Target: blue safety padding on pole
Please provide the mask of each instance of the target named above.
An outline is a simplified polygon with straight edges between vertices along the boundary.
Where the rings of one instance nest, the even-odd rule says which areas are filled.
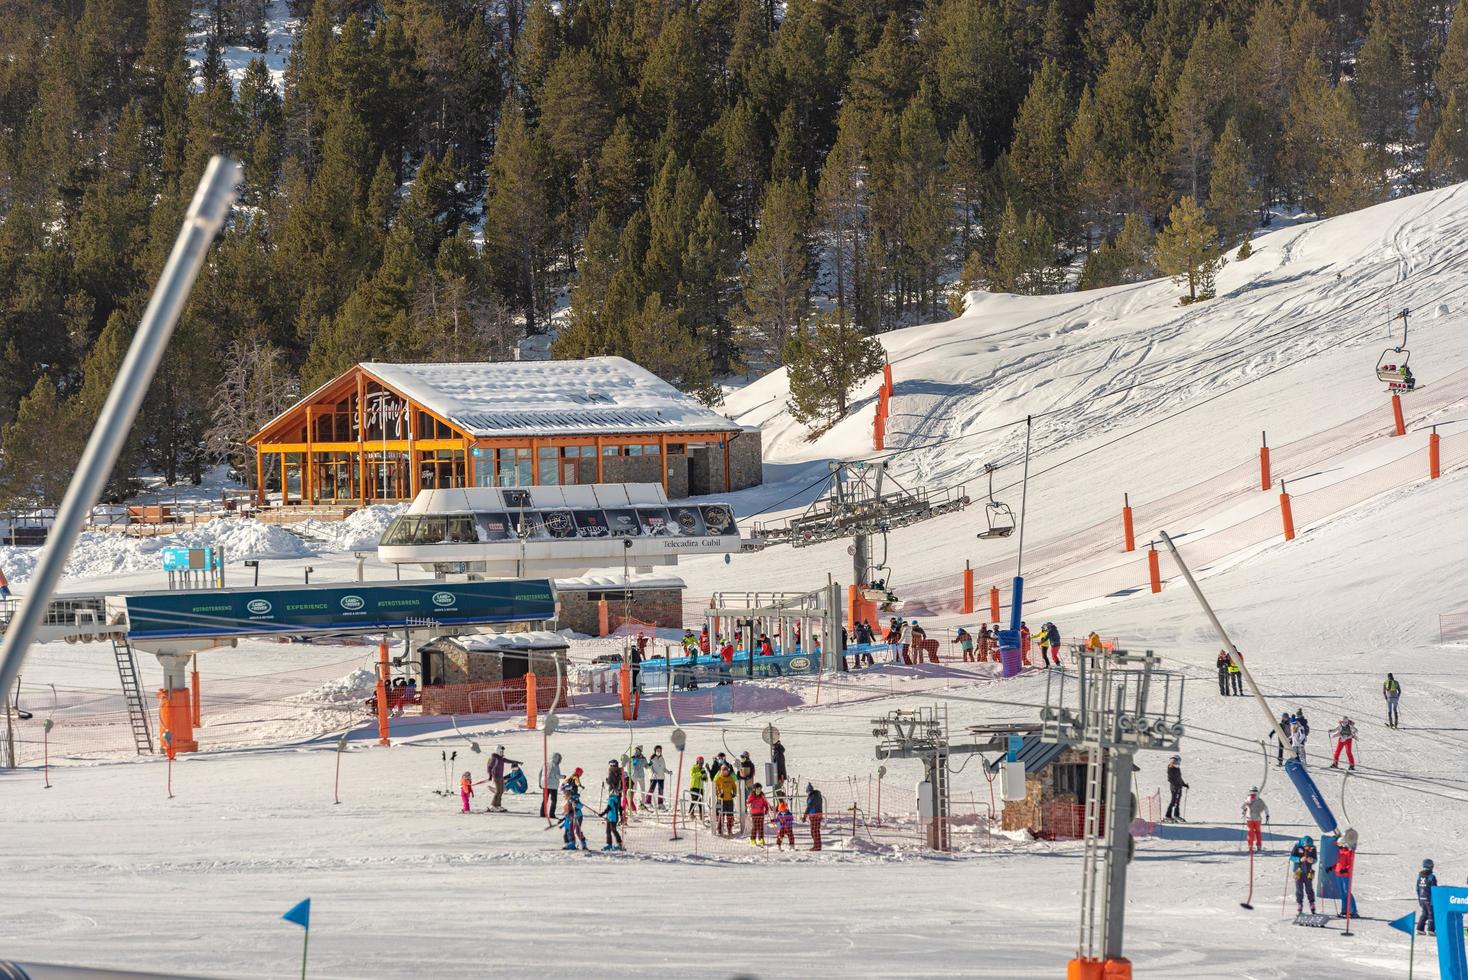
[[[1009,628],[1017,635],[1020,628],[1022,613],[1023,587],[1024,579],[1020,576],[1015,576],[1012,581],[1012,588],[1010,624]]]
[[[1007,740],[1007,744],[1006,761],[1011,763],[1017,761],[1019,752],[1023,746],[1025,741],[1022,736],[1010,735]]]
[[[1023,588],[1023,577],[1015,576],[1012,581],[1012,597],[1010,623],[1010,628],[997,630],[1001,664],[1001,675],[1006,678],[1012,677],[1021,673],[1023,665],[1022,654],[1020,647],[1019,626],[1021,612]]]
[[[1431,889],[1431,898],[1438,949],[1440,980],[1468,980],[1468,955],[1465,951],[1464,934],[1464,916],[1468,909],[1468,888],[1461,887],[1438,886]]]
[[[1289,759],[1285,764],[1284,769],[1320,830],[1325,834],[1336,834],[1338,826],[1331,810],[1322,797],[1318,788],[1303,764],[1295,759]]]

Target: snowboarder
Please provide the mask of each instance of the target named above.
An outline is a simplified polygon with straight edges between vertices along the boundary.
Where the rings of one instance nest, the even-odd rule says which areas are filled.
[[[559,753],[553,753],[550,758],[548,766],[541,773],[541,786],[543,790],[543,796],[541,816],[548,820],[552,819],[552,815],[558,812],[557,800],[558,788],[561,784],[562,780],[560,765],[563,756]]]
[[[1382,686],[1383,697],[1386,702],[1388,719],[1387,723],[1389,727],[1395,728],[1399,727],[1398,705],[1401,694],[1401,685],[1394,677],[1392,673],[1389,672]]]
[[[1431,899],[1431,889],[1437,886],[1438,882],[1434,872],[1434,862],[1430,859],[1425,859],[1416,881],[1416,894],[1420,909],[1416,924],[1416,931],[1420,934],[1435,934],[1435,922]]]
[[[1304,903],[1307,897],[1311,914],[1316,913],[1316,902],[1313,882],[1318,854],[1312,838],[1308,835],[1300,837],[1291,853],[1291,857],[1296,885],[1297,914],[1303,913]]]
[[[1247,838],[1247,846],[1253,851],[1262,851],[1262,837],[1261,822],[1268,823],[1270,818],[1268,808],[1259,791],[1259,786],[1251,787],[1250,793],[1242,805],[1241,809],[1246,822]]]
[[[1226,651],[1220,649],[1216,663],[1220,692],[1221,696],[1229,696],[1229,670],[1231,666],[1231,661]]]
[[[821,792],[809,783],[805,783],[805,814],[800,818],[802,823],[810,822],[810,850],[815,851],[821,850],[821,821],[826,815],[826,799]]]
[[[703,793],[707,777],[703,756],[698,756],[695,761],[690,771],[690,803],[688,815],[691,819],[695,814],[695,810],[701,819],[706,817],[706,812],[703,802]]]
[[[746,800],[746,806],[751,818],[750,837],[749,843],[753,846],[765,846],[764,831],[764,819],[770,808],[769,800],[765,797],[760,783],[754,783],[753,787]]]
[[[1337,739],[1333,760],[1330,768],[1339,768],[1339,759],[1343,749],[1347,757],[1349,770],[1354,772],[1355,766],[1353,748],[1353,742],[1357,732],[1353,722],[1349,717],[1343,717],[1335,728],[1331,729],[1329,734]]]
[[[1243,696],[1242,683],[1242,669],[1240,664],[1230,656],[1227,671],[1231,694],[1237,696]]]
[[[781,741],[776,738],[771,747],[772,761],[775,767],[777,785],[783,785],[787,780],[786,750]]]
[[[963,661],[970,662],[974,661],[974,643],[972,635],[967,632],[964,628],[959,627],[955,635],[955,641],[960,649]]]
[[[605,808],[598,813],[606,819],[606,843],[602,850],[606,851],[615,849],[621,851],[625,850],[619,826],[622,817],[621,794],[614,791],[608,795]]]
[[[461,777],[460,792],[462,803],[462,812],[466,813],[470,812],[470,801],[474,794],[472,776],[469,771],[465,771]]]
[[[505,755],[505,746],[499,745],[489,759],[487,764],[488,780],[495,790],[488,812],[505,812],[505,808],[501,805],[504,791],[506,787],[506,766],[512,764],[517,766],[522,764],[515,760],[508,759]]]
[[[651,804],[656,797],[656,807],[660,810],[665,809],[664,793],[668,767],[660,745],[655,745],[652,756],[648,761],[648,766],[651,774],[649,787],[644,799],[644,804]]]
[[[720,768],[713,780],[716,804],[716,833],[725,836],[732,836],[734,821],[734,799],[738,787],[731,768],[726,764]]]
[[[1181,802],[1183,790],[1189,788],[1189,784],[1184,781],[1180,766],[1180,756],[1174,754],[1168,763],[1167,776],[1170,792],[1170,801],[1165,814],[1164,822],[1173,823],[1187,822],[1181,817]]]
[[[777,830],[777,850],[783,850],[782,841],[788,840],[792,851],[796,848],[793,835],[794,817],[790,810],[787,802],[781,800],[777,805],[775,814],[773,819]]]

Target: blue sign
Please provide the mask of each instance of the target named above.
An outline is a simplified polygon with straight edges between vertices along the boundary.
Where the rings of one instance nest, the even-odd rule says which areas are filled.
[[[1468,912],[1468,887],[1437,886],[1431,889],[1430,897],[1437,940],[1440,980],[1468,980],[1468,955],[1465,955],[1464,931],[1464,917]]]
[[[163,571],[168,572],[197,571],[211,571],[217,569],[216,552],[211,548],[165,547],[162,551]]]
[[[213,636],[253,636],[281,633],[322,633],[406,628],[410,622],[430,621],[443,625],[537,622],[555,618],[556,600],[550,581],[543,579],[480,582],[322,585],[248,589],[147,593],[124,596],[129,636],[135,639]]]

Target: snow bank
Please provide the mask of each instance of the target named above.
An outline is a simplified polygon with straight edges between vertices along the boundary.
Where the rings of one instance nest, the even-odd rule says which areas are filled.
[[[284,559],[309,557],[314,554],[301,539],[279,527],[251,520],[217,519],[172,535],[147,538],[137,538],[118,533],[88,531],[80,535],[64,573],[66,578],[83,579],[129,572],[146,572],[161,570],[161,550],[167,547],[201,548],[223,546],[227,562],[251,559]],[[33,574],[41,549],[0,547],[0,566],[12,584],[24,584]]]
[[[298,525],[298,530],[306,536],[322,542],[325,547],[331,550],[348,551],[376,551],[382,535],[392,520],[404,512],[409,505],[405,504],[373,505],[355,511],[343,521],[323,521],[312,519]]]
[[[358,702],[373,695],[376,687],[376,674],[371,668],[363,666],[344,676],[325,683],[313,690],[297,696],[291,700],[309,703],[324,703],[333,704]]]

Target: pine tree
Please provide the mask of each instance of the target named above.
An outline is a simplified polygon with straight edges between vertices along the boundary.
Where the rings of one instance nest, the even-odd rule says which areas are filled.
[[[1458,93],[1449,94],[1427,154],[1424,167],[1427,175],[1432,183],[1440,185],[1468,179],[1468,121],[1460,104]]]
[[[1239,133],[1240,129],[1236,119],[1230,119],[1212,152],[1213,164],[1207,209],[1212,222],[1219,230],[1221,247],[1227,249],[1247,240],[1249,231],[1254,225],[1260,199],[1251,186],[1248,172],[1250,163],[1248,149]]]
[[[958,239],[960,256],[966,256],[969,252],[974,233],[974,226],[977,210],[982,198],[984,183],[984,169],[979,147],[970,130],[966,119],[961,119],[949,140],[945,156],[945,165],[954,205],[958,212],[961,225]]]
[[[975,3],[970,0],[944,0],[934,18],[938,48],[934,56],[934,71],[945,118],[965,117],[987,160],[993,160],[1010,141],[1013,115],[1024,94],[1024,84],[1001,7],[996,3]]]
[[[996,240],[994,261],[986,268],[990,291],[1034,295],[1058,292],[1063,282],[1063,271],[1057,264],[1057,251],[1053,233],[1043,216],[1027,212],[1020,218],[1012,201],[1005,206]]]
[[[1168,224],[1157,237],[1155,259],[1158,268],[1178,284],[1187,284],[1188,294],[1181,300],[1184,305],[1213,297],[1216,272],[1225,263],[1219,251],[1217,229],[1207,223],[1204,213],[1192,197],[1184,196],[1169,214]]]
[[[739,367],[738,349],[731,326],[730,311],[737,289],[738,248],[718,201],[710,190],[705,196],[695,217],[682,262],[682,279],[678,287],[678,306],[683,312],[683,324],[700,342],[715,374],[725,376]]]
[[[1082,271],[1078,288],[1086,290],[1142,281],[1156,274],[1149,260],[1153,239],[1150,227],[1141,216],[1133,213],[1126,215],[1120,232],[1113,241],[1105,242],[1089,255]]]
[[[1468,105],[1468,0],[1457,0],[1435,74],[1435,83],[1439,97],[1444,105],[1451,96],[1458,95],[1459,106]]]
[[[789,406],[792,416],[818,434],[845,416],[851,392],[862,382],[882,369],[886,354],[879,342],[854,326],[840,309],[810,319],[787,341],[783,354],[791,395]]]
[[[537,137],[529,128],[518,106],[512,101],[505,105],[494,153],[490,161],[485,204],[485,257],[491,283],[513,308],[523,314],[527,334],[535,334],[540,328],[538,317],[546,287],[544,278],[548,257],[546,249],[551,222],[543,183],[544,163]]]
[[[74,445],[73,430],[54,383],[49,376],[42,375],[27,395],[21,399],[14,420],[0,429],[0,452],[5,462],[0,468],[0,505],[8,508],[58,504],[66,490],[76,458],[80,456],[80,445]]]
[[[1291,102],[1289,123],[1285,135],[1286,171],[1305,205],[1323,216],[1340,214],[1366,206],[1381,198],[1383,175],[1379,164],[1369,156],[1361,136],[1355,105],[1348,91],[1342,87],[1329,88],[1319,63],[1311,58],[1301,72],[1295,95]]]
[[[645,300],[642,307],[627,324],[628,354],[635,362],[681,390],[693,394],[707,404],[716,403],[719,389],[712,381],[708,356],[697,340],[682,324],[682,313],[677,308],[663,305],[660,294],[653,292]]]
[[[807,313],[813,279],[809,192],[801,181],[781,180],[769,184],[762,207],[759,230],[746,255],[746,265],[741,278],[742,316],[749,328],[745,350],[765,357],[770,364],[778,359],[788,340]]]
[[[1408,66],[1404,61],[1405,52],[1402,38],[1398,37],[1388,13],[1386,0],[1374,0],[1371,11],[1371,27],[1357,57],[1353,87],[1359,105],[1362,134],[1382,152],[1390,145],[1403,143],[1406,139],[1410,108],[1415,104]]]
[[[1011,188],[1022,210],[1032,211],[1043,216],[1049,225],[1064,237],[1074,226],[1069,181],[1065,166],[1066,134],[1072,123],[1073,118],[1066,91],[1068,80],[1055,62],[1046,62],[1035,77],[1015,120],[1014,137],[1007,157]]]

